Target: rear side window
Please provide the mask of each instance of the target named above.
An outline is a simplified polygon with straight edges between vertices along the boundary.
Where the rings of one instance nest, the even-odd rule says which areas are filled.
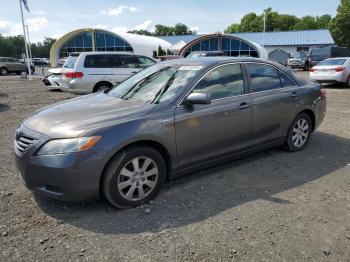
[[[112,64],[111,58],[110,55],[87,55],[85,59],[84,66],[86,68],[111,68]]]
[[[344,65],[346,61],[346,59],[332,59],[328,60],[325,60],[319,63],[318,66],[337,66]]]
[[[281,83],[282,87],[292,87],[297,86],[295,82],[289,77],[283,73],[281,72],[280,71],[280,75]]]
[[[208,73],[197,85],[193,90],[194,93],[205,93],[210,94],[212,99],[218,99],[240,95],[244,94],[244,87],[243,76],[240,64],[230,64],[218,67]]]
[[[87,55],[85,59],[84,66],[86,68],[136,68],[138,64],[138,61],[136,57],[131,55],[130,56],[126,55],[106,54],[102,54],[100,55]]]
[[[330,54],[330,48],[313,48],[311,51],[311,55],[314,56],[329,56]]]
[[[281,82],[280,78],[279,73],[276,68],[263,64],[255,64],[249,63],[251,64],[246,64],[246,66],[247,72],[250,77],[251,82],[251,86],[252,92],[259,92],[277,89],[282,87],[281,86]]]
[[[139,65],[142,67],[145,67],[150,66],[156,63],[153,60],[146,57],[140,56],[136,57],[138,58]]]

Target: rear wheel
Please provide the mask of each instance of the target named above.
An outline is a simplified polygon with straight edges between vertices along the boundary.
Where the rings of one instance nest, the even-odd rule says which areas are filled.
[[[94,88],[93,92],[102,92],[110,90],[112,88],[112,84],[107,82],[99,82],[101,83],[97,83]]]
[[[350,74],[345,85],[345,87],[346,87],[350,88]]]
[[[308,144],[311,136],[312,130],[312,122],[309,115],[305,113],[300,113],[295,119],[289,129],[287,138],[285,144],[286,149],[291,152],[302,151]]]
[[[7,68],[3,67],[1,68],[0,69],[0,75],[4,76],[8,74],[8,72]]]
[[[102,184],[103,194],[112,206],[122,209],[133,207],[144,203],[154,198],[159,192],[166,176],[166,168],[164,159],[155,149],[144,146],[130,148],[116,155],[108,165],[103,178]]]

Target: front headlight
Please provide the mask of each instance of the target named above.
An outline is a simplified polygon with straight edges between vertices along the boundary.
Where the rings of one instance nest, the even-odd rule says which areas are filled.
[[[81,137],[77,138],[57,139],[48,141],[39,151],[36,155],[47,155],[64,154],[76,152],[83,151],[87,150],[93,147],[101,138],[100,136],[94,136],[92,137]]]

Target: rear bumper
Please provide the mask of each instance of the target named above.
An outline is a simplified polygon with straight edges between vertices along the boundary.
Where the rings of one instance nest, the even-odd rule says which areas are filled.
[[[76,94],[87,94],[92,93],[93,89],[90,82],[89,84],[81,79],[74,79],[67,82],[61,82],[61,90],[64,91]]]
[[[347,80],[347,76],[341,72],[332,74],[323,74],[311,72],[310,75],[310,79],[316,81],[320,83],[345,83]]]

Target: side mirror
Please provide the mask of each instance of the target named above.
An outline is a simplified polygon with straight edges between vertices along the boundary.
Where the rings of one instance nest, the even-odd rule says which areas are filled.
[[[209,104],[211,103],[211,99],[210,95],[209,95],[205,93],[192,93],[184,100],[183,104],[189,106],[197,104]]]

